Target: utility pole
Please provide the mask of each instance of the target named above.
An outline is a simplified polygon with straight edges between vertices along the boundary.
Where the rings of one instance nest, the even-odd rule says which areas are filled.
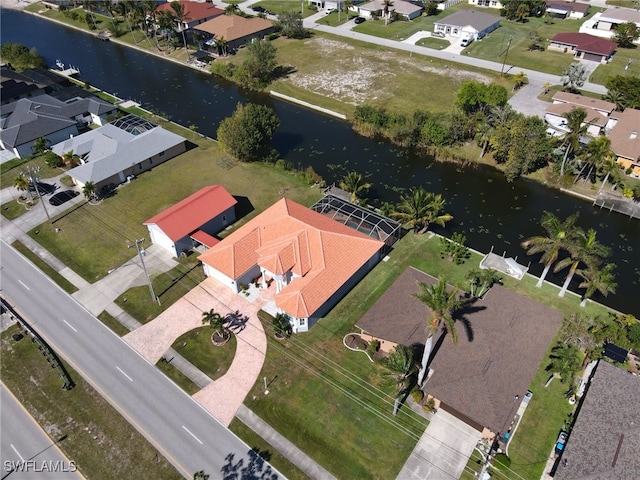
[[[155,295],[150,277],[149,276],[144,260],[144,250],[139,247],[145,241],[144,237],[139,239],[135,240],[135,246],[143,268],[146,277],[150,292],[152,300],[156,301],[160,306],[160,299]],[[132,245],[128,244],[126,248],[132,248]]]
[[[38,187],[38,183],[39,179],[38,174],[41,167],[36,167],[26,166],[26,174],[29,180],[30,184],[33,184],[39,200],[42,205],[47,218],[50,222],[51,219],[49,215],[45,204],[42,199],[42,196]]]
[[[504,69],[506,62],[509,50],[512,41],[512,37],[511,35],[507,43],[506,49],[504,53],[504,57],[501,69],[501,76],[504,76]]]

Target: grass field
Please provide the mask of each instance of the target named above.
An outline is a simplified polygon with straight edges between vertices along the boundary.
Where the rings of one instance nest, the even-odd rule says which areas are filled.
[[[78,290],[75,286],[38,256],[28,248],[20,241],[16,240],[11,244],[15,249],[23,255],[50,278],[54,282],[70,295]]]
[[[88,479],[152,478],[157,479],[177,479],[182,477],[144,438],[89,385],[67,365],[64,365],[77,386],[68,391],[61,388],[61,381],[36,346],[28,337],[16,342],[10,336],[20,330],[15,325],[1,334],[2,361],[1,368],[2,380],[49,435],[54,439],[65,438],[57,444],[68,457],[76,462],[81,473]]]
[[[107,312],[103,311],[96,317],[100,320],[117,335],[121,337],[129,333],[129,330],[111,315]]]

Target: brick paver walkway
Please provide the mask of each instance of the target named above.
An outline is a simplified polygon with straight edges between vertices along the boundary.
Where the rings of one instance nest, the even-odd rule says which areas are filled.
[[[256,313],[273,297],[273,288],[262,290],[248,298],[240,294],[236,294],[214,279],[209,277],[155,319],[126,335],[122,338],[154,365],[160,359],[178,337],[192,329],[202,326],[202,312],[212,309],[224,316],[228,314],[234,314],[246,319],[246,323],[233,329],[237,337],[236,353],[233,362],[226,374],[194,395],[193,398],[217,418],[223,425],[228,426],[250,390],[258,378],[263,364],[267,346],[265,333]]]

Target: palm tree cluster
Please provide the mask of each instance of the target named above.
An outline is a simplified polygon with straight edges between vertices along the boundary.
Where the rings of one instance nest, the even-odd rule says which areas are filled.
[[[602,189],[612,175],[618,182],[620,178],[620,171],[615,160],[616,156],[611,147],[610,139],[605,136],[591,137],[588,133],[587,112],[582,108],[575,108],[565,114],[567,131],[561,138],[560,148],[564,150],[560,168],[560,175],[564,176],[567,166],[571,165],[575,169],[579,169],[574,180],[574,184],[582,177],[585,182],[595,177],[603,177]]]
[[[583,279],[578,288],[585,288],[582,306],[597,291],[604,295],[615,291],[615,287],[613,270],[616,265],[610,264],[602,267],[603,260],[610,255],[610,249],[596,241],[596,230],[590,229],[586,232],[576,224],[578,218],[577,214],[572,215],[562,221],[550,212],[544,212],[541,223],[547,235],[530,237],[521,244],[526,249],[528,255],[542,254],[539,262],[545,265],[537,285],[540,289],[552,265],[555,273],[568,268],[568,274],[558,296],[564,296],[571,281],[576,273]],[[560,258],[563,252],[565,257]]]

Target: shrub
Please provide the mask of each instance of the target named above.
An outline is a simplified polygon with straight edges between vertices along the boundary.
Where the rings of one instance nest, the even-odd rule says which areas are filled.
[[[62,158],[56,154],[51,151],[47,151],[45,154],[44,159],[45,157],[45,162],[49,167],[54,168],[58,168],[63,166],[64,162]]]
[[[423,407],[424,410],[428,412],[437,410],[436,409],[435,406],[435,401],[433,398],[429,398]]]
[[[380,346],[380,342],[379,341],[374,339],[369,342],[369,347],[368,345],[367,353],[371,356],[375,355],[375,354],[378,350]]]
[[[424,398],[424,394],[422,390],[416,389],[414,389],[411,393],[411,395],[413,399],[416,403],[420,403],[423,399]]]

